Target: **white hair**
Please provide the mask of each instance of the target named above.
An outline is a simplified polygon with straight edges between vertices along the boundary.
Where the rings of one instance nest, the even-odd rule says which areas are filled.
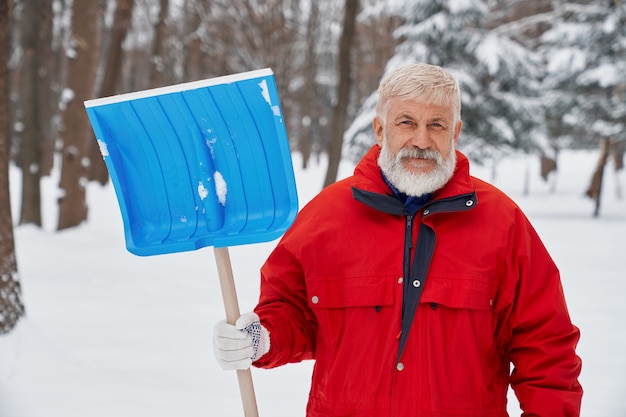
[[[375,115],[385,122],[385,117],[392,100],[397,98],[416,101],[421,103],[448,106],[452,107],[455,123],[460,120],[461,106],[460,88],[457,79],[446,70],[438,66],[421,63],[414,63],[399,67],[386,74],[381,81],[378,90],[378,101]]]

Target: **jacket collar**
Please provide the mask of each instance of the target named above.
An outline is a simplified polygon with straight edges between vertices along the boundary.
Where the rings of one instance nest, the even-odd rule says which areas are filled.
[[[414,196],[408,195],[398,190],[387,178],[381,169],[381,174],[384,180],[393,192],[394,194],[403,204],[410,212],[414,214],[421,208],[428,203],[432,195],[428,193],[418,197]]]
[[[396,196],[390,186],[385,180],[378,166],[377,160],[380,152],[380,146],[375,143],[356,166],[352,180],[353,197],[359,201],[378,210],[391,214],[412,214]],[[476,196],[469,172],[469,162],[466,156],[457,150],[457,164],[452,178],[443,188],[433,193],[431,201],[426,204],[424,215],[438,212],[449,212],[466,210],[474,207],[477,202]]]

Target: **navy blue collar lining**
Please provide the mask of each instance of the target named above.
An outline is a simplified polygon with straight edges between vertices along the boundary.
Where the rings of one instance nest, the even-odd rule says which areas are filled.
[[[416,196],[408,195],[400,191],[389,181],[381,169],[381,174],[384,180],[391,189],[396,197],[400,200],[410,213],[414,214],[420,209],[427,203],[428,203],[432,195],[431,192],[420,196]]]

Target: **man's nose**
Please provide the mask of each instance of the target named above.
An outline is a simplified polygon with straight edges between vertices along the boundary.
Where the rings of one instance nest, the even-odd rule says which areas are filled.
[[[429,149],[432,145],[432,140],[426,126],[418,126],[413,133],[410,141],[411,145],[420,149]]]

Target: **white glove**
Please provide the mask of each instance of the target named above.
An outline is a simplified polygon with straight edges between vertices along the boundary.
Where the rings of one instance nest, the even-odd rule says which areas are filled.
[[[268,330],[261,324],[258,315],[253,312],[242,314],[237,320],[234,326],[223,320],[215,324],[213,338],[215,358],[220,365],[224,370],[241,370],[248,369],[254,361],[258,359],[268,352],[270,348],[270,338]]]

